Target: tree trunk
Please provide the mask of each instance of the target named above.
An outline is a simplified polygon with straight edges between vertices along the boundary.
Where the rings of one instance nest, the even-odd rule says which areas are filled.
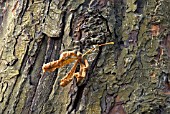
[[[169,81],[170,75],[170,34],[169,30],[170,24],[170,4],[169,0],[79,0],[43,0],[1,0],[0,29],[0,113],[3,114],[22,114],[75,114],[127,114],[166,114],[170,113],[170,92],[170,85]],[[68,73],[71,68],[72,64],[67,65],[52,72],[42,72],[42,68],[43,64],[59,59],[61,52],[71,50],[79,51],[83,53],[90,49],[97,44],[101,44],[112,41],[116,44],[103,46],[97,49],[87,56],[90,66],[84,79],[81,83],[76,83],[76,78],[64,88],[59,85],[60,80]]]

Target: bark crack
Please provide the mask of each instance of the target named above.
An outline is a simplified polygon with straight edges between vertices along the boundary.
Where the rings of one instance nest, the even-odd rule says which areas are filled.
[[[22,20],[23,17],[27,9],[28,9],[30,0],[24,0],[22,3],[22,9],[19,14],[18,17],[17,21],[19,21],[16,23],[21,24]]]
[[[81,100],[85,100],[83,99],[81,99],[83,95],[84,90],[87,85],[88,82],[91,74],[92,74],[93,70],[95,67],[98,61],[100,54],[101,56],[102,50],[101,50],[102,48],[100,47],[99,51],[96,57],[92,63],[89,69],[88,68],[87,74],[85,78],[85,79],[82,84],[74,86],[76,87],[76,86],[78,87],[74,93],[71,93],[70,97],[71,95],[71,101],[69,105],[67,106],[67,110],[68,112],[67,113],[69,114],[73,112],[74,111],[76,112],[78,110]]]

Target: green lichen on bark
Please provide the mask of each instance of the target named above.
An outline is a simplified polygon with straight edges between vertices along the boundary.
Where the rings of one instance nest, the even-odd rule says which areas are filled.
[[[123,113],[155,113],[160,112],[165,113],[169,113],[169,99],[168,97],[169,85],[169,60],[170,55],[169,44],[170,37],[169,32],[169,4],[168,0],[153,0],[149,1],[135,0],[118,0],[108,1],[101,0],[53,1],[33,1],[26,0],[24,1],[19,1],[18,10],[14,13],[10,12],[13,7],[9,7],[8,13],[7,17],[9,21],[4,21],[4,25],[2,37],[0,47],[0,79],[0,113],[14,113],[14,112],[27,114],[28,113],[53,113],[62,114],[70,113],[107,114],[112,112],[116,113],[115,108],[117,105],[123,109]],[[76,80],[72,81],[67,87],[63,88],[59,86],[59,81],[70,69],[72,64],[64,67],[51,73],[42,73],[41,67],[45,63],[59,59],[60,51],[71,50],[77,50],[83,53],[93,47],[92,45],[104,43],[114,41],[115,45],[108,45],[98,49],[87,56],[90,64],[90,67],[86,77],[80,84],[76,84]],[[153,30],[153,25],[158,30]],[[14,4],[12,1],[10,5]],[[4,31],[7,31],[5,35]]]
[[[29,56],[34,56],[36,52],[33,52],[33,50],[37,50],[37,43],[39,39],[40,41],[42,37],[40,37],[36,39],[35,32],[36,30],[38,33],[38,26],[34,27],[37,24],[31,25],[33,20],[36,22],[36,20],[32,19],[31,18],[31,11],[26,12],[22,17],[18,15],[19,13],[16,14],[11,11],[15,2],[13,3],[10,2],[10,6],[7,13],[8,23],[3,23],[7,26],[3,28],[5,30],[2,32],[8,31],[7,34],[3,33],[4,36],[6,41],[4,43],[2,55],[1,60],[1,66],[0,66],[2,70],[0,74],[2,86],[4,91],[1,93],[5,93],[0,97],[2,97],[1,106],[2,106],[0,110],[1,113],[5,113],[10,112],[8,113],[13,113],[17,110],[19,114],[23,110],[21,110],[24,105],[26,97],[28,87],[24,88],[25,87],[24,83],[28,83],[30,82],[26,81],[28,79],[28,75],[29,69],[31,64],[28,61]],[[21,2],[17,12],[21,12],[23,11],[19,9],[23,7],[22,4],[26,5],[27,3],[25,2]],[[16,16],[18,16],[18,18],[22,18],[20,23],[16,21],[18,21]],[[35,39],[32,41],[33,37]],[[4,85],[7,83],[7,86]],[[6,87],[6,89],[3,88]],[[31,53],[30,55],[28,54]],[[20,104],[17,103],[19,102]]]
[[[150,113],[152,110],[154,114],[157,111],[162,110],[161,108],[164,107],[163,112],[167,114],[169,110],[168,107],[165,107],[165,104],[162,104],[166,98],[166,96],[162,95],[160,88],[158,87],[159,81],[159,77],[161,77],[161,72],[167,71],[162,62],[167,60],[164,60],[166,59],[159,61],[157,57],[160,52],[158,50],[160,46],[160,42],[159,35],[155,37],[155,36],[152,35],[150,26],[155,20],[153,22],[151,21],[153,17],[152,12],[154,10],[155,12],[154,6],[157,8],[157,7],[161,7],[162,4],[163,6],[163,2],[159,1],[152,3],[147,3],[143,10],[143,13],[141,14],[134,12],[127,12],[123,22],[123,39],[126,44],[124,45],[128,45],[128,48],[122,50],[120,57],[118,61],[119,65],[118,69],[120,69],[118,73],[119,75],[118,80],[119,78],[123,87],[119,89],[118,96],[121,96],[121,99],[125,102],[125,108],[127,113],[138,113],[145,112]],[[157,2],[160,5],[156,6],[155,6]],[[134,32],[131,31],[135,31],[137,32],[137,36]],[[158,104],[156,106],[152,105],[154,104]],[[152,13],[151,14],[146,13],[148,12]],[[123,52],[127,52],[124,55]],[[122,65],[126,65],[127,66],[122,66]],[[130,16],[132,20],[129,18]],[[156,93],[158,92],[159,94]],[[137,108],[140,107],[139,109]]]

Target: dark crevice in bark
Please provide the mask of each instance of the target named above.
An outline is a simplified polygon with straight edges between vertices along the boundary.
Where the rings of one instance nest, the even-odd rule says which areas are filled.
[[[54,43],[55,47],[57,43],[58,45],[56,50],[52,50],[54,51],[56,51],[52,53],[51,56],[51,61],[55,60],[58,60],[59,58],[59,56],[61,48],[62,39],[57,39],[59,40],[55,40],[55,45]],[[52,76],[53,77],[52,84],[50,85],[53,85],[57,76],[58,70],[59,69],[57,69]],[[50,91],[48,95],[49,96],[51,94],[52,90],[52,86],[51,86]],[[48,100],[49,97],[48,96],[46,100]],[[63,37],[63,36],[62,35],[62,37]],[[52,37],[52,39],[53,39],[53,38]],[[55,39],[55,38],[54,37],[54,39]],[[52,60],[52,59],[53,59],[54,60]],[[50,76],[51,76],[51,75],[50,74]],[[42,76],[42,78],[43,78],[43,77]],[[44,78],[45,78],[45,77],[44,76]]]
[[[13,91],[18,79],[21,76],[21,74],[19,74],[16,76],[16,79],[15,82],[7,99],[7,101],[6,101],[4,109],[2,110],[2,113],[4,113],[9,104],[10,98],[13,92]],[[27,45],[27,49],[25,53],[21,64],[22,64],[21,68],[19,69],[19,73],[23,72],[26,65],[26,62],[28,58],[28,50],[30,49],[28,48],[29,44]],[[16,39],[16,43],[14,44],[14,46],[17,44],[17,39]],[[14,106],[13,109],[15,109],[15,104]],[[19,93],[22,92],[19,90]],[[15,49],[15,46],[14,49]],[[18,102],[18,101],[15,101]],[[30,42],[29,43],[30,43]]]
[[[121,37],[119,33],[118,33],[120,28],[122,27],[123,13],[125,12],[123,8],[124,6],[125,8],[124,4],[125,5],[123,1],[124,0],[114,0],[115,4],[114,2],[115,17],[116,21],[115,25],[114,32],[116,38],[120,38],[116,40],[119,40],[117,41],[121,40],[121,39],[122,35]]]
[[[122,26],[122,22],[124,17],[125,9],[125,5],[126,5],[124,1],[125,0],[114,0],[114,4],[115,18],[115,27],[113,31],[113,33],[115,37],[115,48],[116,46],[115,50],[116,54],[115,52],[115,60],[116,64],[119,58],[120,52],[121,54],[122,47],[124,47],[124,45],[119,45],[122,40],[122,35],[120,29],[121,31]]]
[[[68,110],[68,114],[70,114],[73,110],[76,111],[78,110],[80,102],[81,102],[81,98],[82,98],[84,89],[86,87],[89,80],[91,73],[92,75],[93,69],[94,69],[96,65],[100,55],[101,55],[102,50],[101,49],[103,48],[100,47],[99,51],[96,57],[89,68],[87,74],[83,83],[79,85],[78,84],[78,88],[75,95],[71,97],[76,97],[74,99],[74,102],[73,100],[71,105],[70,103],[68,107],[72,106],[70,107],[72,107],[71,110]],[[84,99],[82,99],[82,100],[86,100]],[[74,98],[72,98],[70,98],[72,99]]]
[[[14,107],[13,108],[15,113],[15,110],[20,99],[20,96],[24,87],[26,82],[29,77],[30,74],[32,70],[31,70],[33,67],[38,55],[38,53],[43,41],[43,38],[41,42],[39,42],[37,50],[35,51],[35,55],[34,56],[30,56],[28,57],[27,62],[24,62],[29,66],[25,67],[24,68],[24,72],[23,70],[24,73],[23,78],[24,76],[24,80],[23,80],[21,85],[19,89],[18,95],[16,97],[17,100],[14,102]],[[28,55],[27,53],[26,55]]]
[[[52,0],[49,0],[48,2],[47,15],[49,14],[50,8],[50,7]]]
[[[5,106],[3,108],[1,113],[4,114],[5,110],[6,110],[9,104],[9,101],[11,96],[14,88],[15,87],[16,83],[14,83],[14,86],[12,87],[11,91],[8,96],[8,95],[6,103],[5,103]],[[15,81],[16,82],[16,81]]]
[[[44,7],[44,15],[42,21],[42,23],[45,23],[45,20],[47,16],[49,13],[50,9],[50,5],[52,1],[53,0],[47,0],[49,1],[45,1],[44,4],[45,4]]]
[[[46,52],[45,59],[44,63],[47,63],[51,61],[51,56],[54,48],[54,44],[53,40],[49,37],[45,37],[47,38],[47,43],[48,41]]]
[[[16,41],[14,45],[14,49],[13,54],[15,57],[15,48],[18,42],[18,38],[22,36],[21,35],[24,30],[22,31],[16,36],[15,41]],[[30,39],[27,46],[26,54],[24,56],[26,55],[27,57],[27,52],[29,48],[29,46],[32,40],[29,35],[28,38],[29,39]],[[16,57],[16,60],[14,62],[17,62],[18,57],[17,59]],[[15,25],[14,30],[15,32],[16,27]],[[25,59],[25,56],[23,60],[26,60],[28,59]],[[21,73],[23,71],[21,68]],[[25,61],[22,62],[25,64]],[[17,23],[16,22],[16,24],[17,24]],[[14,32],[13,33],[14,35]],[[13,63],[13,64],[14,64],[15,63]]]
[[[137,5],[137,8],[134,13],[142,14],[143,13],[143,9],[146,3],[146,1],[144,0],[136,0],[135,4]]]
[[[48,3],[44,3],[47,4],[47,9],[45,11],[47,12],[43,14],[45,14],[45,18],[43,20],[43,24],[45,21],[45,19],[47,15],[48,15],[50,11],[50,7],[52,0],[48,0],[50,1],[44,1]]]
[[[141,24],[143,23],[143,19],[145,18],[142,17],[137,17],[141,19],[140,20],[138,24],[139,29],[137,30],[132,30],[129,34],[128,40],[126,40],[126,45],[123,44],[123,46],[128,47],[131,45],[133,45],[133,47],[132,51],[134,51],[134,48],[136,48],[138,40],[139,34],[139,32],[141,28]],[[141,60],[141,59],[140,55],[142,54],[140,54],[142,50],[139,48],[143,48],[140,46],[138,47],[139,51],[136,52],[136,56],[137,55],[134,60],[134,61],[131,62],[130,67],[129,65],[126,71],[128,72],[130,69],[133,70],[135,69],[131,69],[131,66],[133,66],[133,64],[136,64],[134,63],[139,62],[141,66],[142,67],[138,66],[138,68],[144,67],[143,66]]]
[[[52,88],[56,78],[58,70],[54,71],[56,72],[50,73],[46,73],[42,75],[38,83],[37,87],[35,91],[35,94],[33,98],[31,106],[30,113],[38,113],[42,112],[42,108],[46,100],[47,101],[49,98],[49,96],[52,91]],[[58,59],[61,47],[61,44],[64,33],[65,23],[66,11],[61,12],[64,13],[61,15],[63,15],[62,19],[62,23],[60,27],[61,27],[61,32],[59,33],[59,37],[46,37],[48,41],[46,42],[48,42],[46,52],[44,63],[47,63],[52,61]],[[47,90],[46,93],[42,93],[41,91],[42,91],[44,85],[48,88],[48,92]],[[57,46],[57,49],[55,49],[55,46]],[[45,76],[49,75],[48,76],[48,77]],[[49,83],[48,84],[48,85],[45,84]],[[38,108],[38,109],[36,108],[37,106]],[[46,78],[47,80],[44,79]],[[39,102],[40,101],[42,102]]]
[[[22,9],[20,13],[18,15],[17,23],[20,24],[21,24],[22,20],[23,17],[25,13],[29,6],[29,2],[31,1],[27,0],[23,0]]]
[[[75,13],[72,13],[72,17],[70,21],[70,29],[69,36],[73,36],[73,30],[74,32],[73,27],[73,21],[75,17]]]
[[[76,9],[72,10],[71,9],[72,17],[70,23],[70,29],[69,36],[73,36],[73,30],[74,32],[73,28],[74,28],[73,24],[75,19],[76,13],[83,4],[80,4]]]
[[[107,31],[109,32],[109,36],[108,34],[107,37],[111,37],[112,34],[109,28],[108,21],[108,20],[101,15],[99,17],[106,23]]]
[[[40,91],[40,87],[42,90],[42,85],[40,84],[42,84],[44,80],[47,75],[43,74],[39,80],[38,79],[38,84],[37,84],[33,98],[31,103],[31,107],[29,112],[30,114],[33,113],[35,113],[33,112],[37,109],[35,109],[35,105],[38,106],[39,104],[38,104],[37,104],[39,99],[41,99],[38,97],[41,97],[37,94],[42,94],[41,90],[42,91],[41,89]],[[51,57],[54,47],[54,41],[46,36],[47,40],[48,38],[48,42],[47,46],[48,46],[46,50],[46,54],[45,58],[44,63],[49,62],[51,61]],[[40,105],[44,104],[42,103],[40,104]]]
[[[76,78],[73,78],[73,84],[71,85],[69,93],[68,93],[71,101],[70,102],[67,106],[66,108],[67,112],[67,114],[69,114],[73,112],[73,109],[75,112],[75,109],[73,107],[75,102],[74,102],[76,98],[78,89],[78,87],[76,83]]]
[[[62,24],[61,22],[60,28],[62,28],[60,33],[59,34],[59,38],[58,36],[59,40],[61,38],[62,39],[64,35],[64,31],[66,22],[66,18],[67,12],[68,11],[64,10],[61,15],[63,15],[62,20]]]
[[[81,85],[83,86],[79,86],[77,91],[76,96],[73,102],[72,110],[70,112],[74,111],[73,110],[77,111],[78,109],[79,104],[81,100],[83,91],[85,87],[85,85]]]
[[[63,2],[62,7],[65,7],[69,1],[70,0],[64,0],[64,4]]]
[[[101,113],[102,114],[106,111],[106,98],[107,92],[108,91],[104,90],[102,98],[100,100]]]
[[[11,62],[7,64],[7,66],[11,66],[15,64],[17,62],[18,58],[15,58],[15,59],[11,61]],[[18,41],[18,37],[21,35],[19,35],[15,38],[14,49],[13,54],[15,57],[15,48],[18,42],[17,39]],[[29,43],[30,43],[30,42],[29,41]],[[28,51],[28,50],[27,49],[27,51]]]
[[[46,39],[46,35],[44,35],[43,39],[42,39],[42,42],[41,45],[39,45],[37,52],[39,52],[38,54],[36,55],[37,57],[36,59],[41,59],[41,58],[37,58],[43,56],[43,55],[40,55],[41,53],[40,52],[43,50],[44,51],[44,47],[46,48],[47,47],[47,39]],[[38,80],[35,81],[35,80],[31,79],[31,77],[29,78],[30,85],[33,85],[36,86],[37,85],[41,75],[42,69],[38,73],[36,73],[38,75]],[[31,69],[29,74],[33,73],[33,70],[34,70],[35,65],[34,66],[32,66],[32,70]],[[41,63],[43,65],[43,63]],[[43,47],[43,46],[45,46]],[[43,52],[42,53],[43,53]],[[45,53],[45,52],[44,53]]]
[[[23,108],[22,111],[23,114],[28,113],[31,107],[31,105],[33,98],[35,94],[36,88],[37,86],[41,75],[39,74],[43,71],[41,70],[40,70],[35,73],[32,72],[33,70],[34,72],[34,67],[35,65],[33,65],[30,69],[28,73],[28,78],[30,86],[32,86],[31,89],[30,88],[28,95],[27,93],[28,96],[25,103]],[[46,43],[45,34],[44,36],[41,43],[38,48],[37,52],[42,51],[43,50],[44,51],[41,47],[44,46],[48,45]],[[31,77],[32,76],[36,76],[36,79],[38,80],[32,80],[35,82],[32,82]],[[38,53],[35,58],[36,59],[35,62],[37,59],[41,59],[37,57],[42,56],[38,54],[41,54],[39,53]],[[33,75],[31,75],[31,73],[35,74]],[[34,63],[36,64],[36,62]]]

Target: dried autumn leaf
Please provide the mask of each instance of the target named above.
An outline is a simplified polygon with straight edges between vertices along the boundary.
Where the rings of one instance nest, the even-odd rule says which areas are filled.
[[[77,57],[77,54],[76,56],[75,51],[65,51],[67,52],[63,52],[60,56],[60,59],[64,59],[68,57]]]
[[[70,82],[73,78],[73,74],[74,74],[79,61],[80,60],[77,60],[71,69],[65,77],[61,79],[60,85],[64,87],[65,86],[69,83],[70,83]]]
[[[46,71],[51,72],[52,72],[57,68],[59,68],[71,63],[72,62],[78,59],[76,58],[67,58],[69,59],[64,60],[66,59],[61,59],[48,63],[43,65],[42,70],[43,68],[43,72],[48,72]]]
[[[151,26],[152,36],[158,36],[160,31],[160,26],[158,25],[153,25]]]
[[[43,65],[42,70],[43,68],[43,72],[47,72],[47,71],[51,72],[55,70],[57,68],[59,68],[69,64],[75,61],[76,60],[77,60],[74,64],[70,71],[68,73],[65,77],[61,79],[60,85],[64,87],[65,86],[72,81],[73,77],[75,76],[77,78],[77,82],[80,82],[86,75],[87,70],[89,66],[87,59],[86,60],[84,56],[88,54],[92,53],[92,51],[96,49],[96,47],[94,48],[93,48],[89,50],[84,54],[82,55],[83,54],[79,52],[75,53],[75,51],[67,51],[62,53],[59,60],[54,61]],[[114,44],[114,42],[108,42],[108,43],[97,45],[96,45],[97,47],[102,46],[110,44]],[[80,71],[75,73],[76,68],[79,62],[80,66]]]
[[[85,59],[84,62],[86,64],[80,63],[80,69],[79,73],[75,73],[74,75],[77,79],[78,84],[86,75],[87,70],[89,66],[87,59]]]

